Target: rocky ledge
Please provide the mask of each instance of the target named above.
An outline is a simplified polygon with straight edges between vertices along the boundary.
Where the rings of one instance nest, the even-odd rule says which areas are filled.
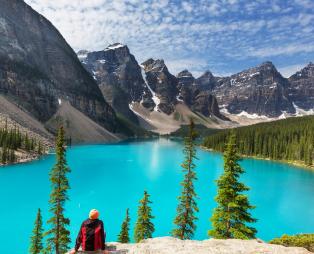
[[[169,237],[162,237],[160,238],[147,239],[137,244],[131,244],[109,243],[108,248],[112,254],[188,254],[194,253],[201,254],[264,254],[268,253],[285,254],[310,254],[310,252],[303,248],[295,247],[286,247],[279,245],[270,244],[256,240],[241,240],[233,239],[223,240],[211,239],[202,241],[186,240],[181,240]]]

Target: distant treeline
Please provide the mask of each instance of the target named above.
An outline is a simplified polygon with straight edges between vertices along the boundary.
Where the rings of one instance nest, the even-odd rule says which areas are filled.
[[[37,142],[35,138],[30,138],[27,133],[25,134],[21,133],[18,128],[10,129],[6,127],[2,129],[0,129],[0,161],[2,164],[11,163],[15,162],[17,158],[16,157],[15,151],[19,149],[25,150],[27,152],[32,152],[40,154],[42,154],[43,147],[40,141]]]
[[[238,151],[240,154],[250,156],[255,156],[277,160],[299,161],[309,166],[313,165],[314,124],[314,116],[306,116],[304,117],[296,117],[272,122],[262,123],[244,127],[237,128],[229,130],[223,130],[209,136],[204,139],[204,146],[211,149],[219,151],[223,151],[227,139],[232,131],[236,136]]]
[[[200,124],[196,124],[195,127],[195,131],[197,132],[197,136],[199,137],[203,137],[214,134],[220,131],[221,130],[217,129],[208,128],[205,126]],[[187,136],[188,134],[189,129],[189,125],[183,125],[177,130],[169,134],[164,135],[164,136],[169,137],[178,137],[183,138]]]

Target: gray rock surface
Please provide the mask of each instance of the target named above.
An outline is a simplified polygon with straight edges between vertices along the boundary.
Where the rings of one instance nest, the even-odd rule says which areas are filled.
[[[106,102],[99,88],[96,83],[86,70],[83,68],[76,55],[55,27],[46,19],[21,0],[0,0],[0,93],[20,107],[42,122],[46,122],[56,113],[59,103],[59,99],[65,99],[71,103],[71,105],[104,127],[114,132],[117,124],[115,114],[113,110]]]
[[[94,78],[98,84],[105,98],[116,111],[128,119],[135,123],[139,123],[137,115],[129,108],[135,103],[139,103],[149,110],[171,115],[175,110],[178,103],[184,102],[191,110],[202,114],[207,117],[214,115],[220,118],[225,119],[220,113],[217,101],[213,95],[208,91],[202,91],[193,86],[194,78],[191,73],[186,70],[182,72],[176,77],[171,74],[163,60],[148,59],[148,60],[139,65],[134,56],[130,52],[127,46],[119,43],[115,43],[100,51],[93,52],[89,52],[82,50],[77,53],[80,60],[84,66]]]
[[[163,60],[158,59],[156,60],[152,59],[148,59],[148,60],[142,63],[146,76],[146,80],[151,89],[157,94],[160,100],[158,107],[161,111],[169,115],[174,111],[174,107],[177,102],[176,97],[178,93],[177,87],[178,83],[176,77],[171,74],[168,69]]]
[[[198,79],[195,79],[191,73],[187,69],[177,74],[179,95],[178,94],[177,98],[181,99],[194,111],[198,112],[207,117],[211,116],[215,116],[219,118],[225,120],[229,120],[221,114],[219,108],[217,100],[210,90],[208,85],[214,77],[210,72],[207,72]]]
[[[110,244],[112,249],[117,249],[109,253],[116,254],[190,254],[194,253],[201,254],[309,254],[312,253],[303,248],[293,247],[287,247],[259,242],[256,240],[234,240],[236,239],[220,240],[212,239],[201,241],[183,240],[185,241],[169,237],[162,237],[160,238],[156,238],[145,240],[137,244],[120,244],[114,243]]]
[[[222,78],[209,76],[207,80],[203,77],[199,83],[203,89],[207,89],[217,97],[219,105],[227,108],[230,113],[234,114],[238,114],[244,111],[251,114],[265,115],[269,117],[278,117],[284,112],[295,114],[295,109],[289,97],[288,90],[290,84],[288,80],[282,77],[271,62],[266,62],[258,66],[227,77]]]
[[[311,62],[305,67],[293,75],[289,78],[290,84],[291,84],[289,88],[289,98],[299,107],[307,111],[314,108],[314,64]]]
[[[77,53],[84,66],[94,78],[98,84],[106,100],[116,111],[137,124],[137,118],[133,112],[129,108],[129,104],[132,102],[140,102],[144,95],[150,95],[146,98],[146,102],[148,102],[150,97],[150,103],[153,104],[150,92],[146,86],[141,73],[141,69],[134,56],[130,52],[127,46],[118,43],[110,45],[102,51],[91,52],[81,51]]]

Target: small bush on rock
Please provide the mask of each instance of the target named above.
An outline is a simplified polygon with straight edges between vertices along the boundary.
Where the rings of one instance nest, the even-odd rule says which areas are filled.
[[[272,239],[269,243],[282,245],[288,247],[303,247],[312,252],[314,252],[314,234],[299,234],[297,235],[292,236],[286,235],[281,236],[283,237]]]

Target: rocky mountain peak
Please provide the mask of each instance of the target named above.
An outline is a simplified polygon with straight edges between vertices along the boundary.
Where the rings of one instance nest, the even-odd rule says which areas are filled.
[[[177,74],[177,78],[178,78],[189,77],[187,78],[193,77],[192,73],[191,73],[186,69],[182,71]]]
[[[108,45],[104,50],[106,51],[109,50],[115,50],[125,48],[127,49],[128,48],[127,46],[120,43],[116,43]]]
[[[266,61],[259,65],[260,68],[272,69],[276,69],[276,68],[272,62],[270,61]]]
[[[288,79],[292,80],[297,80],[301,79],[314,78],[314,65],[311,61],[309,64],[299,71],[297,72]]]
[[[115,43],[108,46],[104,49],[105,54],[109,55],[112,54],[113,54],[118,57],[126,57],[130,56],[130,52],[128,47],[127,46],[120,43]]]
[[[240,86],[245,83],[249,82],[256,86],[270,86],[272,87],[280,83],[283,85],[286,85],[286,81],[278,71],[272,62],[268,61],[263,63],[262,64],[252,68],[250,68],[239,73],[232,75],[230,81],[231,86]]]
[[[87,56],[89,52],[88,50],[79,50],[77,53],[77,55],[80,61],[85,59]]]
[[[130,52],[128,47],[120,43],[116,43],[108,46],[103,50],[99,51],[89,52],[86,58],[81,61],[85,67],[98,83],[104,97],[117,112],[133,122],[137,123],[137,118],[129,108],[129,104],[133,102],[140,102],[143,98],[144,95],[150,95],[149,91],[145,84],[142,76],[141,69],[135,58]],[[153,103],[149,98],[145,98],[145,102],[150,105]]]
[[[209,71],[207,71],[200,76],[200,77],[195,80],[195,85],[201,90],[207,90],[211,91],[214,87],[216,84],[216,79],[213,74]]]
[[[211,71],[208,70],[204,72],[199,78],[210,78],[214,77],[214,76]]]
[[[195,80],[195,79],[192,74],[192,72],[191,74],[188,70],[184,70],[182,71],[177,74],[178,84],[178,89],[180,90],[182,86],[189,86],[193,84]]]
[[[168,70],[167,66],[165,64],[163,59],[159,59],[155,60],[151,58],[142,63],[142,66],[145,72],[147,84],[156,94],[160,100],[158,107],[161,111],[169,115],[174,111],[175,105],[177,101],[176,97],[178,93],[177,87],[178,85],[178,81],[176,77],[171,74]]]
[[[165,71],[168,72],[168,70],[165,64],[163,59],[157,59],[155,60],[151,58],[142,63],[142,65],[144,68],[145,72],[153,71],[156,72],[161,72]]]
[[[251,114],[255,113],[259,115],[265,115],[273,117],[279,117],[283,112],[296,113],[292,103],[288,98],[288,92],[289,82],[278,72],[273,63],[268,61],[257,66],[243,71],[226,78],[217,79],[212,91],[216,96],[220,105],[226,105],[229,112],[234,114],[238,114],[244,111]]]
[[[313,101],[314,95],[314,65],[311,61],[309,64],[299,71],[297,72],[289,78],[289,81],[291,85],[289,88],[289,94],[290,98],[294,103],[296,106],[304,110],[311,112],[311,111],[314,107],[314,99]]]
[[[117,65],[129,60],[134,61],[135,61],[135,57],[131,55],[129,50],[127,46],[119,43],[115,43],[108,46],[103,50],[90,52],[86,50],[81,50],[77,52],[78,57],[81,62],[85,63],[98,62],[98,64],[104,64],[106,61]]]

